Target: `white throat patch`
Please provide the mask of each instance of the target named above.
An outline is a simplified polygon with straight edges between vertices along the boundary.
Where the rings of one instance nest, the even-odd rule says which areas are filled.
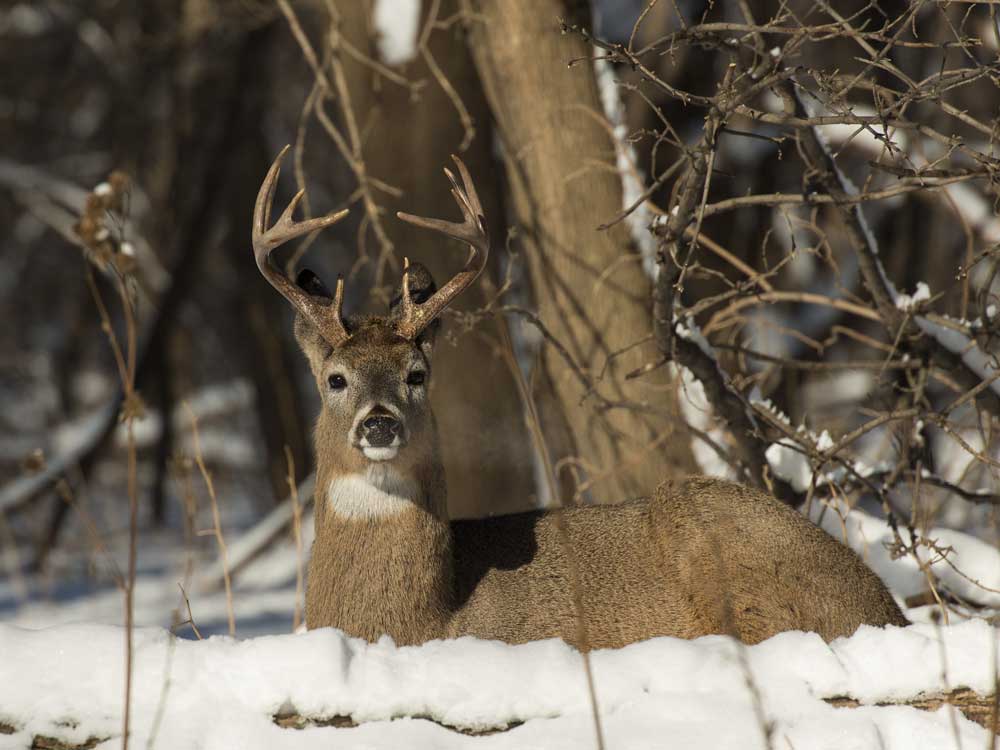
[[[342,519],[361,520],[387,518],[398,514],[408,509],[418,497],[419,487],[415,481],[399,473],[390,465],[383,463],[369,464],[364,472],[339,476],[331,481],[328,492],[328,512]]]

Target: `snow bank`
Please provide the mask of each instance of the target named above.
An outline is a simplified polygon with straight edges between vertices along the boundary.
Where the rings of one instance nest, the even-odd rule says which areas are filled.
[[[135,634],[134,746],[170,748],[299,748],[328,745],[336,735],[338,747],[396,748],[507,747],[581,748],[595,746],[581,656],[556,639],[516,646],[467,638],[398,649],[387,639],[372,645],[329,629],[298,635],[268,636],[240,641],[221,636],[198,642],[174,639],[162,629],[139,629]],[[948,708],[931,713],[908,707],[834,708],[821,699],[846,694],[866,702],[899,700],[965,686],[985,695],[992,691],[998,648],[998,631],[979,620],[939,629],[929,625],[882,629],[863,627],[853,637],[825,644],[817,635],[790,631],[748,649],[721,635],[689,641],[662,637],[617,650],[594,652],[592,662],[608,748],[660,748],[668,737],[672,748],[765,748],[747,674],[773,728],[774,747],[812,748],[951,748],[958,738],[964,747],[986,747],[986,731]],[[80,743],[89,736],[108,737],[107,747],[117,747],[121,725],[123,630],[115,626],[77,625],[35,631],[0,625],[0,721],[16,726],[16,735],[0,735],[0,747],[27,747],[35,733]],[[293,710],[313,717],[349,715],[363,725],[349,729],[281,729],[272,722],[273,714]],[[424,716],[449,726],[482,729],[524,724],[487,737],[471,738],[425,720],[400,717]]]

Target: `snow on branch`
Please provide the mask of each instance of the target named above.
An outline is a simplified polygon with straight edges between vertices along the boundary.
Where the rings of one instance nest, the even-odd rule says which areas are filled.
[[[619,90],[619,83],[612,64],[599,55],[594,61],[597,83],[600,91],[602,106],[610,127],[615,149],[617,169],[621,177],[623,213],[633,241],[641,256],[644,270],[651,279],[656,277],[656,241],[651,229],[655,218],[646,200],[642,177],[637,164],[636,149],[628,142],[625,110]]]
[[[720,365],[711,346],[690,318],[683,323],[675,323],[674,350],[672,360],[687,370],[699,383],[716,413],[724,416],[737,443],[741,457],[741,469],[754,484],[765,488],[768,483],[763,474],[763,468],[767,463],[765,458],[763,437],[751,406],[732,384]],[[790,497],[782,477],[776,480],[781,486],[779,491],[783,497]]]
[[[865,217],[861,201],[851,200],[860,194],[857,188],[837,165],[829,146],[818,125],[798,130],[801,152],[813,174],[814,181],[839,205],[851,243],[857,253],[863,278],[888,329],[904,350],[929,357],[943,369],[952,372],[967,390],[987,382],[979,398],[994,415],[1000,415],[1000,367],[995,356],[991,357],[981,351],[969,335],[958,328],[946,329],[921,316],[907,315],[925,297],[920,288],[914,296],[900,294],[889,278],[881,261],[878,243]],[[785,96],[795,102],[795,115],[806,119],[817,116],[801,91],[790,79],[777,84]]]

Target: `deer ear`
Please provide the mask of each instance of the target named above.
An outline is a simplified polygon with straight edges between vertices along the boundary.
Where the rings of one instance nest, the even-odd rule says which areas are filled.
[[[310,364],[311,369],[315,372],[319,371],[325,358],[329,356],[331,348],[314,324],[301,314],[296,312],[293,330],[295,338]],[[330,300],[334,297],[331,292],[317,275],[309,269],[303,269],[296,275],[295,284],[312,297],[316,297]]]
[[[433,295],[437,288],[432,276],[425,266],[419,263],[411,263],[408,268],[410,297],[415,303],[422,304]],[[389,304],[389,312],[391,316],[395,314],[402,299],[402,277],[396,286]]]
[[[325,360],[332,353],[332,348],[313,323],[300,313],[295,314],[293,330],[295,339],[309,362],[311,370],[315,373],[319,373]]]
[[[302,269],[298,274],[296,278],[296,285],[311,296],[320,297],[332,300],[334,295],[323,282],[315,273],[308,269]]]
[[[437,290],[437,286],[431,274],[423,264],[417,263],[411,263],[408,268],[410,296],[414,303],[423,305]],[[435,319],[418,337],[417,342],[425,351],[425,355],[429,357],[429,349],[432,345],[441,323]],[[393,321],[397,317],[402,299],[402,278],[395,288],[389,304],[389,319]]]

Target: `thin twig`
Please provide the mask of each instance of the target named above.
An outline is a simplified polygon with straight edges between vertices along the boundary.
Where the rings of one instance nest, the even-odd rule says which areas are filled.
[[[214,536],[219,549],[222,564],[227,606],[228,624],[228,631],[230,636],[235,636],[236,628],[231,581],[228,566],[228,551],[222,530],[220,514],[212,476],[205,463],[201,449],[197,418],[189,403],[185,401],[184,407],[188,414],[191,423],[194,457],[207,488],[213,520],[213,529],[206,532]]]
[[[298,630],[302,620],[302,606],[304,583],[304,555],[302,535],[301,509],[298,494],[298,486],[295,480],[295,472],[294,459],[290,447],[286,445],[285,450],[287,469],[286,477],[289,489],[289,496],[293,512],[293,520],[292,527],[296,550],[296,579],[295,602],[293,614],[293,632]]]

